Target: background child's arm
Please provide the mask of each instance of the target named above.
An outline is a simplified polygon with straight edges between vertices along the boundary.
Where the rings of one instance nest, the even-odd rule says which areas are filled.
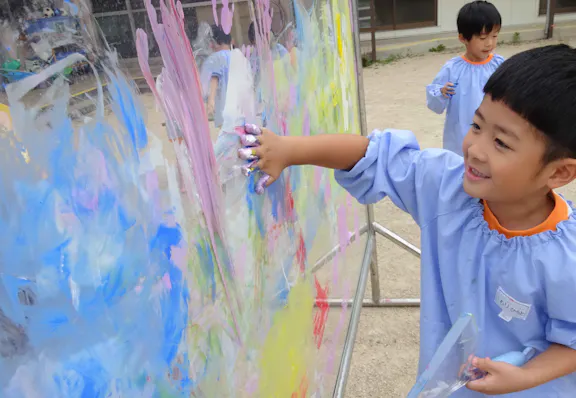
[[[530,361],[522,367],[517,367],[504,362],[493,361],[487,358],[482,359],[476,358],[473,364],[479,369],[489,373],[484,378],[474,381],[468,383],[467,387],[472,390],[490,395],[505,394],[521,391],[533,388],[569,374],[576,372],[576,350],[559,344],[552,344],[547,350]]]
[[[209,89],[209,93],[207,103],[207,111],[208,115],[212,115],[214,112],[215,104],[215,100],[218,86],[219,80],[217,76],[212,76],[210,80]]]
[[[426,91],[427,105],[429,109],[438,114],[442,114],[445,110],[449,102],[449,98],[444,95],[442,91],[446,84],[450,82],[450,72],[449,68],[446,64],[438,74],[432,83],[427,86]]]

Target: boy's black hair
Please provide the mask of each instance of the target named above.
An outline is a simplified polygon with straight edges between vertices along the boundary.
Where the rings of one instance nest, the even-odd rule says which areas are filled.
[[[255,26],[254,22],[251,22],[249,26],[248,33],[248,37],[250,44],[254,45],[256,41],[255,30]]]
[[[471,40],[473,36],[491,32],[495,29],[499,29],[502,25],[502,21],[501,16],[497,9],[493,4],[482,0],[474,1],[463,6],[459,12],[457,20],[458,33],[462,35],[464,39]]]
[[[546,150],[543,160],[545,164],[557,159],[566,158],[576,158],[576,49],[563,44],[532,49],[515,55],[503,63],[490,78],[484,88],[485,94],[490,95],[494,101],[501,101],[543,133],[546,139]]]
[[[232,41],[232,38],[230,34],[226,34],[221,27],[215,24],[211,25],[212,30],[212,34],[215,41],[218,45],[230,45]]]

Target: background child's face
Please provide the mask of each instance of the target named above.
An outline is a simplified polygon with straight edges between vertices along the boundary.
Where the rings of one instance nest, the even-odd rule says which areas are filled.
[[[464,140],[463,149],[465,164],[464,189],[471,196],[489,201],[505,203],[520,203],[533,197],[547,193],[550,189],[548,184],[555,169],[553,164],[544,166],[542,161],[546,147],[545,142],[531,124],[501,102],[493,101],[490,96],[486,95],[474,118],[472,126]]]
[[[467,54],[471,61],[476,62],[480,62],[486,59],[495,49],[497,45],[498,35],[500,31],[499,26],[490,32],[484,32],[479,35],[474,35],[469,41],[460,36],[460,41],[465,44],[467,50]]]

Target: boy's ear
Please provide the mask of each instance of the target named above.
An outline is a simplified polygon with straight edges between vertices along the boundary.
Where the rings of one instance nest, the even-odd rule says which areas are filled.
[[[554,170],[549,178],[548,185],[550,189],[556,189],[567,185],[576,179],[576,159],[570,158],[565,158],[557,161],[553,163]]]
[[[459,34],[458,37],[459,41],[463,44],[466,45],[468,41],[469,40],[466,40],[462,34]]]

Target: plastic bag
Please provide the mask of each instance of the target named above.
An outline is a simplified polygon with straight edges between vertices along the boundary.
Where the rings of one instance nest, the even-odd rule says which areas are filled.
[[[473,357],[476,350],[478,337],[478,330],[473,315],[468,313],[462,315],[450,330],[434,355],[432,359],[406,398],[440,398],[447,397],[464,386],[467,382],[478,378],[471,363]]]

